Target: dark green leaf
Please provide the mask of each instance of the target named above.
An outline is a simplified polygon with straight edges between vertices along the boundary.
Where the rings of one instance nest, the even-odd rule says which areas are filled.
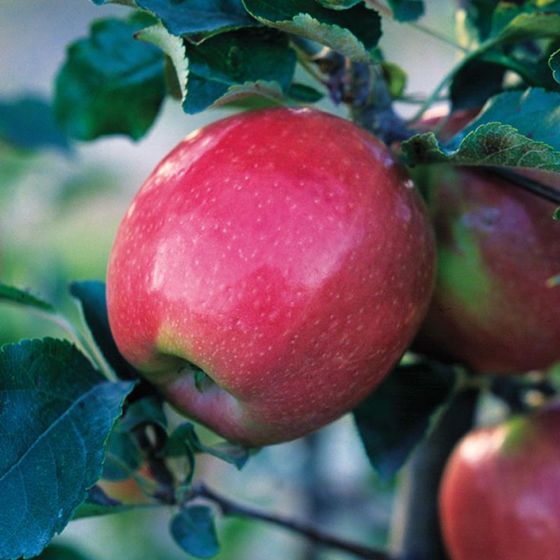
[[[500,66],[502,77],[505,70],[510,70],[516,73],[523,81],[526,87],[541,87],[548,90],[557,90],[558,86],[553,78],[548,65],[548,57],[545,55],[540,59],[533,59],[525,57],[517,57],[505,55],[499,52],[490,51],[474,62],[481,61],[495,65],[496,71],[500,71]],[[473,74],[474,80],[481,85],[484,77],[480,75],[475,78]],[[498,89],[493,93],[498,93]]]
[[[470,65],[479,59],[489,63],[493,63],[514,71],[524,79],[527,85],[549,87],[550,83],[549,76],[545,74],[540,66],[544,67],[543,63],[539,64],[530,58],[526,60],[527,56],[519,56],[518,50],[525,44],[542,39],[560,39],[560,2],[553,2],[554,7],[547,7],[546,12],[540,7],[533,6],[528,9],[529,3],[519,7],[512,3],[502,10],[502,4],[494,14],[494,7],[490,8],[492,15],[492,26],[488,36],[477,48],[472,50],[460,65],[454,70],[455,74],[463,70],[463,66]],[[527,49],[525,55],[532,49]]]
[[[131,379],[137,377],[136,371],[123,357],[119,351],[113,338],[109,324],[106,299],[106,288],[104,282],[94,281],[71,282],[69,290],[71,294],[80,304],[86,323],[97,345],[106,359],[118,376],[124,379]]]
[[[192,114],[202,111],[211,106],[252,95],[262,95],[283,100],[283,91],[287,90],[291,82],[295,68],[296,60],[295,53],[289,46],[287,36],[272,30],[252,31],[247,30],[219,35],[207,41],[198,47],[186,44],[186,54],[189,66],[187,93],[183,105],[185,112]]]
[[[177,544],[186,552],[198,558],[209,558],[217,554],[220,549],[216,533],[212,510],[209,507],[200,505],[192,505],[184,508],[176,515],[171,519],[170,531]]]
[[[479,60],[475,60],[464,65],[454,77],[450,89],[450,94],[453,110],[482,107],[487,100],[494,95],[498,94],[501,90],[506,68],[496,64]]]
[[[0,140],[19,148],[32,150],[51,147],[66,151],[70,150],[68,141],[56,123],[51,107],[48,102],[36,96],[30,96],[6,101],[0,101]]]
[[[119,430],[125,432],[129,432],[142,425],[148,424],[158,426],[165,430],[167,426],[167,420],[163,411],[161,399],[155,396],[144,398],[132,403],[127,407],[126,412],[119,422]]]
[[[111,434],[108,441],[103,469],[102,478],[106,480],[115,481],[126,480],[142,465],[143,459],[141,451],[132,435],[128,432],[123,432],[118,429],[114,429]]]
[[[46,339],[27,341],[5,346],[0,351],[0,422],[3,432],[3,441],[0,450],[0,493],[5,505],[0,511],[0,558],[5,559],[33,556],[39,554],[52,537],[64,528],[79,505],[84,501],[88,489],[98,480],[102,469],[105,442],[116,418],[121,414],[122,402],[133,385],[126,383],[112,383],[105,380],[76,348],[65,341]]]
[[[392,10],[394,18],[398,21],[404,22],[407,21],[415,21],[424,15],[424,4],[423,0],[388,0],[388,3]]]
[[[241,0],[136,0],[138,6],[148,10],[159,18],[171,34],[178,36],[187,36],[191,39],[196,41],[207,38],[215,34],[241,28],[259,26],[258,22],[250,16],[244,8]]]
[[[494,122],[500,122],[514,127],[528,138],[545,143],[557,150],[560,150],[560,136],[558,132],[560,124],[560,94],[555,92],[548,92],[538,88],[534,88],[524,91],[506,92],[493,97],[474,121],[460,134],[462,138],[477,129],[481,125]]]
[[[144,26],[146,21],[106,19],[97,21],[92,25],[89,37],[73,43],[68,49],[67,58],[56,79],[55,98],[55,112],[60,123],[70,136],[82,140],[91,140],[105,135],[125,134],[136,140],[142,137],[153,123],[158,113],[165,94],[164,61],[160,51],[151,45],[135,40],[132,35]]]
[[[354,416],[360,436],[371,464],[383,478],[390,478],[401,468],[417,444],[424,438],[430,427],[433,415],[447,400],[455,386],[455,376],[452,369],[438,364],[426,363],[397,367],[368,398],[354,410]]]
[[[51,545],[42,552],[42,554],[35,560],[89,560],[91,557],[86,556],[72,548],[68,546],[58,545]]]
[[[27,307],[31,307],[44,312],[51,313],[55,313],[56,311],[54,307],[49,303],[37,297],[26,291],[21,290],[17,288],[3,284],[0,284],[0,302],[11,303]]]
[[[194,425],[187,421],[176,428],[169,438],[166,448],[166,454],[170,456],[178,456],[184,454],[185,447],[196,453],[206,453],[234,465],[239,469],[243,468],[249,457],[249,451],[245,448],[241,446],[227,442],[220,443],[212,446],[208,446],[202,443],[196,433]]]
[[[470,123],[468,127],[444,145],[439,144],[434,134],[430,132],[414,136],[402,144],[403,152],[409,164],[433,163],[448,162],[459,165],[477,165],[534,168],[556,172],[560,172],[560,136],[558,132],[560,125],[560,94],[535,88],[520,92],[516,91],[499,94],[491,99],[476,119]]]
[[[325,96],[314,88],[304,84],[294,83],[288,89],[286,93],[288,97],[297,101],[304,103],[315,103],[321,100]]]
[[[551,55],[548,62],[554,79],[556,82],[560,83],[560,49]]]
[[[463,2],[465,17],[457,18],[458,24],[458,32],[462,39],[462,44],[472,43],[476,44],[485,40],[490,34],[492,27],[492,18],[495,10],[498,4],[499,0],[470,0],[466,2]]]
[[[183,109],[190,114],[200,112],[210,107],[232,102],[252,96],[264,96],[282,103],[286,98],[284,91],[289,88],[295,69],[296,57],[286,36],[273,30],[243,30],[218,35],[197,46],[191,44],[169,34],[162,26],[155,26],[145,30],[139,34],[141,38],[158,46],[170,57],[177,73],[177,78],[183,97]]]
[[[312,0],[286,0],[282,2],[270,2],[266,0],[243,0],[245,7],[250,14],[265,25],[315,41],[330,47],[336,51],[356,61],[368,61],[370,57],[370,52],[376,47],[381,35],[381,26],[379,14],[361,4],[344,11],[336,11],[324,8]]]

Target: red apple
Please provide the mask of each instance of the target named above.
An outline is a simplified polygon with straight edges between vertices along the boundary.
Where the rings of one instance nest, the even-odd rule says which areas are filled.
[[[276,109],[243,113],[217,122],[191,134],[164,158],[137,194],[120,227],[110,258],[108,277],[108,305],[112,330],[122,354],[162,391],[176,408],[230,439],[252,447],[297,438],[341,416],[363,399],[399,359],[423,318],[433,286],[434,250],[431,228],[417,191],[383,144],[345,119],[309,109]],[[200,384],[197,367],[208,376]]]
[[[554,287],[549,280],[560,273],[560,223],[552,219],[554,205],[527,192],[494,174],[479,169],[433,166],[422,178],[435,229],[438,251],[437,281],[433,301],[418,338],[417,347],[463,363],[476,371],[501,373],[520,372],[547,367],[560,359],[560,287]],[[560,187],[560,175],[523,171],[527,175],[555,187]],[[457,117],[466,124],[464,114]]]
[[[452,560],[557,560],[560,556],[560,405],[545,408],[529,417],[515,417],[504,424],[471,432],[456,447],[446,467],[440,492],[440,512],[444,539]]]

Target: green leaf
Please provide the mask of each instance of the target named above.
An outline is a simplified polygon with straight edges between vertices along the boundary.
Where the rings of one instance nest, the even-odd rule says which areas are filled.
[[[154,26],[139,32],[138,37],[160,47],[173,63],[181,93],[183,110],[190,114],[201,112],[208,108],[234,102],[255,96],[272,100],[277,104],[286,102],[296,63],[296,54],[290,47],[288,37],[274,30],[245,30],[221,34],[206,41],[200,45],[193,45],[171,34],[162,26]]]
[[[186,422],[178,426],[171,435],[166,445],[166,454],[170,456],[179,456],[184,453],[185,447],[196,453],[206,453],[226,462],[235,465],[240,471],[249,459],[249,450],[239,445],[227,442],[219,443],[213,446],[208,446],[202,443],[196,433],[194,425],[188,422]]]
[[[187,36],[191,40],[198,42],[216,34],[242,28],[259,26],[260,24],[247,13],[241,0],[136,0],[137,5],[149,11],[159,18],[170,33],[176,36]]]
[[[5,346],[0,351],[0,422],[4,439],[0,448],[0,492],[5,506],[0,511],[0,559],[15,559],[21,556],[30,557],[39,554],[52,537],[64,528],[77,508],[86,498],[87,490],[98,480],[102,469],[105,443],[115,421],[121,413],[122,402],[132,387],[130,383],[111,383],[101,376],[78,350],[68,342],[51,339],[25,341]]]
[[[54,307],[49,303],[26,291],[10,286],[4,284],[0,284],[0,302],[3,302],[15,304],[26,307],[30,307],[46,313],[55,313],[56,311]]]
[[[381,62],[381,68],[392,98],[398,98],[402,96],[405,90],[407,82],[407,74],[401,67],[394,63],[388,62]]]
[[[175,71],[181,102],[186,98],[188,73],[188,61],[186,58],[186,52],[183,39],[170,33],[166,28],[161,25],[156,25],[145,28],[136,34],[136,38],[152,44],[156,46],[166,54]]]
[[[285,98],[283,92],[289,88],[295,71],[296,57],[294,52],[289,46],[288,37],[273,30],[246,30],[222,34],[210,39],[197,47],[185,43],[186,54],[188,61],[188,72],[187,92],[182,107],[188,115],[200,112],[210,107],[253,95],[260,95],[277,99],[281,101]]]
[[[515,17],[505,26],[497,32],[496,36],[491,38],[490,42],[493,46],[502,45],[508,43],[547,38],[556,38],[560,37],[560,14],[554,13],[536,13],[528,14],[524,13]]]
[[[117,347],[112,335],[109,323],[106,299],[106,288],[104,282],[94,281],[71,282],[69,289],[70,293],[79,303],[86,323],[97,345],[105,358],[120,378],[125,379],[132,379],[138,377],[136,370],[124,359]]]
[[[553,78],[556,82],[560,83],[560,50],[555,51],[550,57],[548,62],[549,66],[552,71]]]
[[[513,3],[500,2],[492,15],[492,24],[490,32],[490,36],[499,36],[505,32],[510,33],[516,28],[520,29],[529,25],[531,29],[536,30],[537,35],[532,38],[537,38],[539,33],[548,32],[552,29],[552,20],[548,20],[549,17],[557,15],[560,11],[560,2],[547,0],[547,3],[542,2],[538,3],[530,2],[525,2],[517,4]],[[539,20],[532,20],[532,16],[536,16]],[[540,25],[534,23],[540,21]]]
[[[41,555],[35,559],[38,560],[90,560],[90,556],[86,556],[72,548],[68,546],[60,545],[51,545],[43,551]]]
[[[527,41],[534,41],[544,39],[560,39],[560,2],[554,2],[545,9],[542,5],[529,7],[528,3],[520,7],[510,3],[506,9],[501,7],[494,12],[494,7],[491,8],[492,18],[492,27],[487,37],[476,49],[472,49],[459,65],[453,71],[454,77],[461,73],[468,64],[472,67],[474,61],[479,60],[499,65],[515,72],[521,76],[529,86],[538,86],[550,88],[551,81],[547,72],[543,72],[544,62],[534,61],[534,53],[528,58],[528,48],[523,56],[519,56],[519,52]],[[471,73],[477,82],[482,84],[485,77]]]
[[[124,432],[118,429],[114,429],[111,433],[107,446],[104,465],[103,466],[102,478],[111,481],[117,481],[129,479],[131,474],[138,470],[142,464],[143,458],[141,451],[132,435],[128,432]]]
[[[409,21],[415,21],[424,15],[424,4],[423,0],[388,0],[388,3],[393,13],[393,17],[398,21],[404,22]]]
[[[266,0],[243,0],[245,7],[250,14],[265,25],[318,42],[329,47],[355,61],[367,62],[370,58],[371,51],[376,47],[381,35],[381,21],[378,13],[360,4],[343,11],[336,11],[324,8],[312,0],[286,0],[282,2],[270,2]]]
[[[55,121],[52,109],[49,103],[40,97],[32,96],[28,96],[6,101],[0,101],[0,140],[20,149],[36,150],[43,148],[55,148],[65,152],[70,150],[67,138],[62,132]]]
[[[86,499],[76,510],[72,518],[73,520],[91,517],[97,517],[107,515],[122,513],[139,507],[143,507],[145,504],[124,504],[106,495],[102,489],[96,485],[91,488]]]
[[[125,415],[119,420],[119,430],[125,432],[129,432],[140,426],[148,424],[158,426],[165,430],[167,427],[167,420],[163,408],[162,400],[158,397],[154,396],[150,396],[132,403],[127,407]]]
[[[469,108],[478,108],[484,105],[487,100],[501,91],[506,68],[503,66],[477,59],[466,64],[454,75],[450,90],[450,94],[453,110]]]
[[[495,10],[498,4],[499,0],[470,0],[467,2],[462,3],[465,17],[457,18],[458,30],[458,34],[462,39],[461,43],[465,45],[484,41],[490,34],[492,27],[492,18]]]
[[[287,96],[299,102],[306,103],[315,103],[321,100],[324,96],[321,92],[310,86],[303,84],[298,83],[294,83],[288,88],[287,92]]]
[[[145,21],[106,19],[93,23],[89,37],[75,42],[68,48],[66,61],[57,75],[55,89],[55,113],[64,130],[71,136],[80,140],[91,140],[105,135],[124,134],[135,140],[141,138],[152,125],[158,113],[165,94],[164,61],[160,51],[153,46],[133,39],[133,34],[144,26]]]
[[[455,374],[451,368],[439,364],[426,362],[396,368],[354,411],[354,418],[369,460],[381,477],[390,478],[403,466],[413,449],[426,435],[431,426],[433,416],[451,395],[455,384]]]
[[[216,555],[219,551],[220,547],[217,537],[212,510],[209,507],[200,505],[193,505],[182,508],[179,513],[172,518],[170,526],[170,532],[177,544],[186,552],[198,558],[209,558]]]
[[[473,165],[536,168],[560,173],[560,136],[558,132],[560,125],[560,94],[535,88],[522,92],[516,91],[499,94],[491,99],[476,119],[465,129],[447,143],[440,146],[434,134],[430,132],[414,136],[402,144],[402,150],[409,165],[448,162],[458,165]]]

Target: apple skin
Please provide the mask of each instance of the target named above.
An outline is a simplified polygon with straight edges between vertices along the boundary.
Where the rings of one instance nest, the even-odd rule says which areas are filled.
[[[434,239],[425,208],[413,184],[382,143],[348,121],[319,111],[304,109],[271,109],[243,113],[214,123],[188,136],[158,165],[134,199],[118,231],[110,259],[107,284],[110,323],[117,344],[124,356],[158,387],[177,409],[229,439],[251,447],[294,439],[320,427],[349,411],[376,386],[401,356],[424,317],[434,284]],[[199,391],[189,361],[208,375]]]
[[[445,166],[433,166],[416,178],[426,196],[434,225],[438,252],[437,280],[432,304],[415,343],[415,348],[467,365],[474,371],[497,373],[520,373],[548,367],[560,359],[560,287],[550,286],[549,280],[560,273],[560,222],[551,219],[555,205],[531,194],[492,173],[480,169]],[[523,169],[523,174],[560,189],[560,175]],[[467,123],[475,114],[462,113],[448,123],[454,134]]]
[[[504,424],[477,430],[465,436],[453,452],[445,470],[440,491],[440,514],[444,539],[452,560],[558,560],[560,548],[560,406],[555,403],[528,417],[514,417]]]

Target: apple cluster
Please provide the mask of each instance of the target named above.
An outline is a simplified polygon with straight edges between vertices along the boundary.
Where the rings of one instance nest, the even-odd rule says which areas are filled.
[[[518,188],[490,171],[438,166],[422,175],[438,246],[437,281],[432,303],[415,343],[417,347],[463,364],[478,373],[522,373],[535,369],[545,370],[560,358],[560,291],[554,283],[560,261],[560,224],[552,219],[554,205]],[[475,430],[466,435],[455,448],[446,466],[440,489],[440,515],[445,545],[452,560],[526,560],[530,558],[554,560],[560,555],[560,406],[553,402],[530,415],[513,417],[504,423]],[[462,129],[477,111],[453,114],[441,132],[444,138]],[[520,172],[554,188],[560,188],[558,175],[525,170]],[[429,128],[437,124],[438,117],[422,123]]]

